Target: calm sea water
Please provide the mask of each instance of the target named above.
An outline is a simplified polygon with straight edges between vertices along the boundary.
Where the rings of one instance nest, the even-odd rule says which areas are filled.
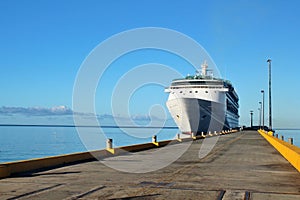
[[[178,132],[177,128],[173,129],[159,128],[131,128],[121,129],[117,127],[111,128],[105,128],[99,129],[99,127],[81,127],[79,135],[75,127],[51,127],[21,126],[0,126],[0,163],[44,157],[78,152],[83,152],[89,150],[93,150],[104,149],[106,144],[106,138],[112,138],[114,147],[150,142],[151,142],[153,133],[157,135],[158,141],[172,139],[175,137]]]
[[[151,136],[156,133],[158,141],[173,139],[179,131],[175,128],[171,129],[167,128],[131,128],[121,129],[117,127],[105,128],[99,129],[99,127],[81,127],[79,134],[75,127],[51,127],[21,126],[0,126],[0,163],[44,157],[78,152],[82,152],[90,150],[96,150],[105,148],[107,138],[112,138],[114,147],[151,142]],[[285,130],[281,129],[275,131],[279,135],[284,135],[285,142],[291,137],[292,137],[296,146],[300,147],[300,130]]]
[[[300,129],[296,130],[284,129],[279,129],[275,130],[275,133],[278,134],[279,139],[281,134],[282,135],[284,136],[284,140],[287,141],[288,141],[288,138],[293,138],[294,144],[296,146],[300,147]]]

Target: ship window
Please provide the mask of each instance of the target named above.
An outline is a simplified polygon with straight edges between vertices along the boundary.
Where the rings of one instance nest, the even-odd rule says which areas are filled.
[[[195,91],[195,93],[198,93],[198,91]]]
[[[192,93],[192,91],[189,91],[189,93]]]
[[[182,93],[182,91],[179,92]]]
[[[208,93],[208,91],[205,91],[205,93]]]

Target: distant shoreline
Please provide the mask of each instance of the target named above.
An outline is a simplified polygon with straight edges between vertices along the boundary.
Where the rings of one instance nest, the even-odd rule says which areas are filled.
[[[101,126],[83,125],[57,125],[49,124],[51,125],[41,124],[0,124],[0,127],[77,127],[94,128],[129,128],[150,128],[148,129],[155,128],[173,129],[178,129],[178,127],[168,126],[162,127],[154,126],[148,127],[150,126],[124,126],[106,125]]]
[[[95,128],[99,127],[102,128],[150,128],[156,128],[173,129],[178,129],[178,127],[174,126],[167,126],[163,127],[157,126],[125,126],[107,125],[100,126],[86,125],[65,125],[57,124],[59,125],[52,124],[46,125],[48,124],[0,124],[0,127],[38,127],[78,127]],[[300,130],[300,128],[273,128],[276,130]]]

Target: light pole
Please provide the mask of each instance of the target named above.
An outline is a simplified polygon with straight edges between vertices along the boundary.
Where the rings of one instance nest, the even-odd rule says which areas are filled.
[[[259,126],[261,130],[261,125],[262,111],[262,102],[259,102],[260,108],[258,108],[259,112]]]
[[[252,129],[253,126],[253,111],[251,109],[250,114],[250,123]]]
[[[260,127],[260,122],[261,124],[260,119],[261,121],[260,116],[260,108],[258,108],[258,119],[259,117],[258,127]]]
[[[268,59],[267,61],[269,64],[269,130],[272,130],[272,114],[271,99],[271,59]]]
[[[261,90],[262,96],[262,128],[264,131],[264,90]]]

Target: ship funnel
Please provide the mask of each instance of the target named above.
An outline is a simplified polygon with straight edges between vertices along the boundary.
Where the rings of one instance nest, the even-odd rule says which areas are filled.
[[[203,76],[207,76],[207,71],[208,65],[206,59],[203,64],[201,66],[202,71],[201,75]]]

